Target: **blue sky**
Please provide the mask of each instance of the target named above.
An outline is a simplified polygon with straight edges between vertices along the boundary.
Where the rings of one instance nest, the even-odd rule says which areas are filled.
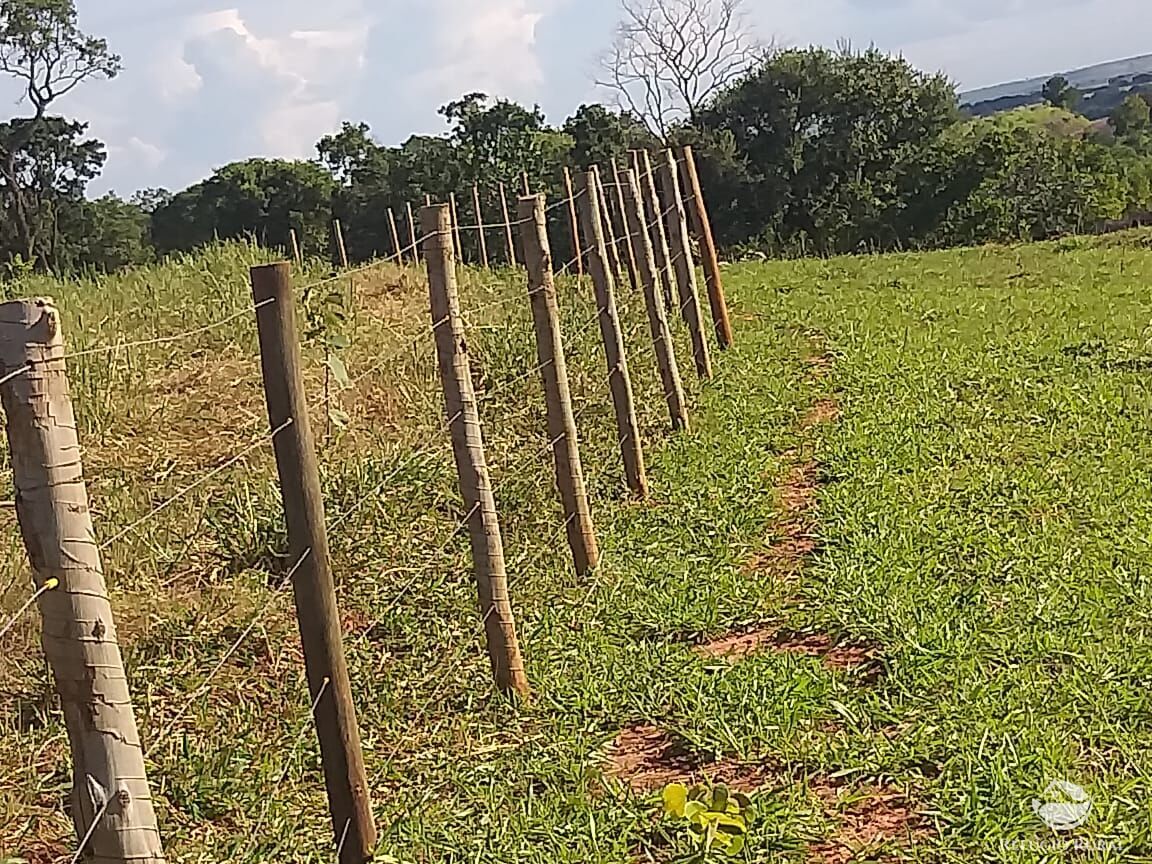
[[[602,98],[593,85],[598,57],[611,41],[619,0],[115,0],[77,0],[82,26],[108,40],[124,60],[124,71],[116,81],[86,84],[61,105],[62,112],[86,121],[109,148],[109,164],[93,192],[114,189],[125,196],[140,187],[184,188],[229,161],[253,155],[311,157],[316,140],[347,119],[367,121],[381,141],[395,144],[414,133],[442,132],[438,106],[469,91],[479,90],[542,106],[552,122],[560,122],[582,102]],[[944,71],[966,89],[1152,51],[1152,18],[1142,0],[747,0],[759,36],[785,45],[834,44],[840,39],[900,52],[921,68]]]

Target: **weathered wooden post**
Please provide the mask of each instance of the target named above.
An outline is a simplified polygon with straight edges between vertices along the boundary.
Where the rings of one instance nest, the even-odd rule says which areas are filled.
[[[671,255],[677,281],[680,313],[690,332],[696,369],[700,378],[707,379],[712,377],[711,356],[705,334],[695,268],[693,259],[685,209],[680,186],[675,155],[672,150],[667,150],[660,165],[661,183],[664,193],[664,201]]]
[[[450,212],[453,230],[454,246],[455,257],[457,262],[463,263],[463,250],[461,240],[460,227],[456,197],[454,192],[449,195],[450,205]]]
[[[595,186],[599,199],[601,217],[600,224],[605,237],[608,256],[606,261],[612,274],[614,284],[623,272],[622,261],[612,220],[612,213],[601,177],[599,166],[594,165],[589,169],[595,176]]]
[[[658,281],[650,236],[645,228],[642,195],[638,179],[630,169],[627,173],[627,212],[630,232],[635,236],[639,267],[649,319],[650,327],[661,378],[670,413],[672,425],[675,430],[686,430],[688,426],[688,415],[681,377],[677,366],[671,334],[664,308],[658,293]]]
[[[509,265],[514,267],[517,263],[515,248],[510,216],[507,201],[506,188],[504,183],[500,182],[499,187],[499,191],[504,222],[506,239],[507,259]]]
[[[599,552],[580,459],[577,428],[572,403],[553,275],[553,264],[548,240],[544,195],[520,198],[517,215],[528,276],[528,289],[535,329],[539,363],[547,408],[547,433],[552,444],[557,484],[566,520],[566,531],[577,575],[584,576],[599,564]]]
[[[297,233],[293,227],[289,232],[291,249],[293,260],[298,267],[302,265],[302,256]]]
[[[390,231],[394,251],[394,255],[398,264],[402,265],[405,263],[402,248],[400,244],[395,217],[393,209],[390,206],[387,211]]]
[[[347,252],[341,223],[339,219],[333,219],[333,231],[337,249],[338,256],[342,269],[348,269],[349,266]]]
[[[689,207],[695,233],[700,244],[711,310],[720,349],[727,349],[732,345],[733,336],[726,303],[715,243],[699,180],[694,154],[690,145],[680,149],[692,202]]]
[[[578,278],[583,278],[584,272],[583,253],[575,197],[570,169],[566,165],[563,170],[564,178],[568,199],[569,218],[573,248],[574,261]]]
[[[522,194],[525,196],[531,196],[531,191],[528,172],[524,171],[522,174]]]
[[[377,838],[351,686],[342,641],[342,631],[328,546],[318,463],[308,412],[290,271],[285,263],[252,268],[251,279],[257,319],[263,380],[283,504],[291,559],[300,563],[292,582],[307,678],[336,842],[341,844],[341,864],[362,864],[372,856]]]
[[[406,202],[407,221],[409,236],[409,242],[408,251],[414,265],[418,263],[420,252],[419,247],[418,249],[415,219],[412,206],[410,202]]]
[[[635,152],[643,171],[642,188],[650,211],[649,224],[654,227],[650,233],[654,243],[655,261],[663,292],[666,311],[672,312],[676,290],[676,281],[665,224],[666,216],[658,195],[655,177],[649,153],[645,150]]]
[[[55,681],[71,749],[72,765],[71,816],[81,848],[75,857],[107,864],[161,864],[165,860],[145,769],[145,763],[91,517],[74,414],[68,386],[60,318],[51,298],[0,303],[0,376],[6,379],[0,390],[5,415],[18,521],[33,572],[43,624],[42,645]]]
[[[461,492],[465,504],[481,612],[492,671],[497,689],[527,694],[529,690],[518,643],[509,592],[501,533],[488,468],[458,299],[454,261],[451,250],[451,225],[448,207],[441,205],[423,209],[421,217],[428,274],[431,312],[439,366]]]
[[[583,194],[580,209],[585,234],[591,241],[588,253],[588,266],[594,287],[614,409],[627,485],[640,498],[648,496],[648,486],[631,381],[627,363],[625,346],[614,295],[615,280],[608,267],[608,249],[603,230],[602,197],[598,172],[594,168],[576,179]]]
[[[616,197],[616,202],[622,227],[621,242],[622,249],[620,253],[622,262],[626,267],[633,292],[642,289],[638,271],[637,239],[630,227],[630,219],[629,210],[625,198],[625,189],[617,163],[614,159],[612,163],[614,179],[614,189]],[[643,218],[640,225],[643,226]]]
[[[482,266],[487,270],[489,267],[489,260],[488,256],[483,217],[478,189],[478,185],[474,184],[472,190],[473,195],[474,211],[477,224],[478,239]]]

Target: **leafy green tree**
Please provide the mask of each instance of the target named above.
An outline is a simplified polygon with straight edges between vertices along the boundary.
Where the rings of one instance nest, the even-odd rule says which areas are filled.
[[[659,140],[650,132],[645,124],[629,112],[617,112],[597,104],[581,106],[565,123],[562,130],[570,137],[572,144],[570,158],[574,165],[583,168],[596,164],[604,165],[627,154],[628,150],[658,147]]]
[[[200,247],[216,239],[252,238],[263,244],[284,247],[293,228],[307,250],[330,250],[331,204],[336,185],[331,175],[314,162],[251,159],[228,165],[218,170],[208,179],[176,195],[152,214],[152,236],[159,252],[183,251]]]
[[[148,263],[155,258],[150,235],[150,215],[140,204],[109,194],[94,200],[86,201],[72,212],[75,223],[68,226],[67,235],[72,238],[70,266],[75,269],[88,268],[109,272],[126,267]]]
[[[67,268],[75,258],[66,226],[76,224],[76,212],[83,206],[85,189],[90,181],[98,175],[106,160],[105,147],[97,140],[85,138],[86,125],[56,117],[44,117],[37,121],[22,119],[0,124],[0,149],[11,154],[0,176],[0,196],[4,217],[0,239],[4,251],[9,257],[17,255],[27,261],[37,255],[41,265],[57,270]],[[36,238],[34,244],[29,246],[28,237]]]
[[[85,81],[94,78],[112,78],[120,71],[120,58],[111,52],[104,40],[86,35],[79,29],[74,0],[0,0],[0,70],[18,80],[33,116],[10,123],[0,147],[0,172],[5,182],[5,209],[19,239],[20,252],[26,259],[33,259],[43,252],[44,233],[51,228],[37,211],[34,196],[23,184],[29,161],[21,155],[42,132],[50,106]]]
[[[1072,86],[1065,76],[1059,75],[1049,79],[1042,88],[1041,95],[1045,103],[1053,107],[1068,110],[1074,109],[1080,98],[1080,93]]]
[[[1138,94],[1130,94],[1111,115],[1108,121],[1118,139],[1130,143],[1136,144],[1146,137],[1152,127],[1152,109],[1146,101]]]

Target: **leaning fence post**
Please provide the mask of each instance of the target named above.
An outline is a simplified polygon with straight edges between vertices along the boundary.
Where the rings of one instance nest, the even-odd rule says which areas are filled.
[[[353,698],[342,641],[342,631],[330,560],[318,463],[307,408],[290,270],[285,263],[252,268],[251,279],[256,312],[263,379],[292,562],[299,562],[292,584],[309,689],[336,841],[341,844],[341,864],[363,864],[373,853],[377,838]]]
[[[637,247],[638,240],[630,228],[629,209],[626,203],[624,185],[618,165],[614,159],[612,163],[616,201],[622,227],[621,244],[623,248],[620,254],[622,263],[626,266],[632,290],[637,291],[641,289],[641,283],[638,272]],[[641,227],[645,220],[641,219]]]
[[[604,236],[601,203],[602,197],[598,172],[593,169],[577,177],[578,186],[584,194],[580,204],[584,233],[591,240],[588,255],[588,266],[593,283],[609,376],[609,383],[615,412],[626,481],[630,489],[641,498],[647,497],[648,491],[644,460],[624,342],[614,295],[614,279],[608,268],[608,247]]]
[[[600,224],[606,243],[606,247],[608,256],[606,260],[613,278],[613,282],[620,277],[623,271],[616,235],[612,222],[612,212],[605,191],[598,165],[592,165],[589,170],[595,175],[595,186],[599,199],[601,217]]]
[[[33,571],[43,623],[42,643],[59,695],[72,755],[71,817],[82,848],[76,857],[114,864],[162,864],[165,859],[145,770],[145,763],[91,517],[64,358],[65,352],[59,314],[50,298],[0,303],[0,393],[5,413],[18,521]]]
[[[642,195],[638,179],[630,169],[627,173],[627,211],[630,233],[634,235],[638,256],[638,261],[653,342],[664,390],[670,413],[673,428],[679,430],[688,428],[688,416],[682,382],[676,361],[670,328],[664,308],[658,295],[658,284],[651,239],[645,227]]]
[[[540,368],[547,408],[547,431],[553,452],[557,485],[562,500],[567,535],[577,575],[584,576],[599,564],[599,552],[580,459],[577,429],[573,410],[553,274],[553,264],[548,239],[544,195],[520,198],[517,214],[528,277],[528,290],[533,316]]]
[[[509,592],[500,526],[488,468],[458,299],[454,261],[451,250],[449,209],[443,204],[423,209],[421,220],[429,282],[430,304],[438,361],[461,493],[465,503],[481,613],[492,670],[497,689],[527,694],[529,690],[518,643]]]
[[[349,264],[347,254],[343,232],[341,223],[339,219],[333,219],[333,231],[340,263],[343,269],[348,269]]]
[[[650,212],[654,231],[651,235],[654,242],[655,261],[663,291],[666,310],[670,312],[673,308],[676,282],[665,224],[665,208],[661,206],[650,156],[646,149],[635,153],[643,171],[642,187]]]
[[[457,262],[463,263],[463,250],[461,240],[460,228],[456,197],[454,192],[449,194],[450,209],[450,213],[452,224],[455,258]]]
[[[700,243],[712,315],[720,348],[727,349],[732,345],[733,337],[722,281],[714,239],[699,180],[694,154],[690,145],[680,149],[692,203],[689,209],[692,219],[694,231]]]
[[[499,182],[499,192],[506,237],[507,259],[510,266],[516,266],[517,262],[515,247],[512,229],[507,200],[506,188],[504,182]]]
[[[289,232],[291,248],[293,259],[297,266],[302,266],[302,257],[298,237],[296,230],[293,227]]]
[[[412,260],[413,264],[418,264],[420,251],[417,242],[415,219],[411,203],[406,201],[407,220],[409,235],[409,244],[408,251]]]
[[[484,269],[489,269],[489,263],[483,218],[479,193],[477,183],[472,186],[474,210],[477,225],[477,229],[481,259],[481,263]]]
[[[387,213],[390,232],[393,245],[394,253],[397,263],[403,266],[405,262],[402,249],[400,244],[395,217],[393,209],[389,206]]]
[[[583,254],[573,185],[569,166],[563,168],[564,180],[568,198],[569,217],[573,248],[574,259],[576,266],[578,278],[582,278],[584,274]]]
[[[684,204],[679,181],[675,153],[667,149],[659,166],[664,197],[668,234],[671,247],[670,251],[677,281],[680,312],[690,332],[696,369],[700,378],[707,379],[713,377],[710,353],[704,330],[699,294]]]

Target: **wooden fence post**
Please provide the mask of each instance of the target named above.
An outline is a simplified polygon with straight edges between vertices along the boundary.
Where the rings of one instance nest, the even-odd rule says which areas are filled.
[[[665,224],[666,220],[665,207],[662,207],[650,156],[647,149],[636,153],[644,173],[642,187],[651,214],[650,219],[654,229],[650,234],[654,242],[655,260],[662,287],[666,311],[672,312],[676,290],[676,281]]]
[[[493,676],[498,689],[526,694],[529,690],[518,643],[509,592],[500,527],[484,449],[479,413],[473,386],[457,292],[455,269],[451,250],[449,209],[444,205],[425,208],[421,215],[422,232],[426,237],[424,248],[429,280],[430,305],[439,366],[461,492],[465,504],[481,612]]]
[[[658,279],[656,271],[651,239],[645,228],[642,195],[638,178],[630,169],[627,173],[627,213],[629,221],[629,231],[635,236],[640,271],[649,318],[650,327],[663,386],[670,413],[673,430],[684,430],[688,429],[688,415],[681,377],[677,366],[670,328],[664,308],[658,295]]]
[[[413,264],[418,263],[420,251],[418,247],[414,213],[410,202],[406,202],[407,219],[409,234],[409,245],[408,250],[412,260]]]
[[[348,260],[345,242],[341,223],[339,219],[333,219],[333,231],[340,263],[343,269],[348,269]]]
[[[522,194],[525,196],[531,196],[531,191],[529,178],[527,170],[522,173]]]
[[[387,212],[390,231],[395,256],[399,264],[403,266],[405,262],[402,249],[400,245],[396,222],[393,209],[389,207]]]
[[[362,864],[372,856],[377,840],[355,709],[342,641],[342,630],[330,561],[317,457],[308,415],[290,270],[284,263],[252,268],[251,279],[257,320],[263,379],[286,523],[291,560],[300,563],[292,583],[309,687],[336,842],[342,843],[341,864]]]
[[[145,770],[145,763],[89,508],[76,423],[68,387],[59,314],[50,298],[7,302],[0,305],[0,374],[7,379],[0,389],[5,414],[18,520],[34,576],[43,623],[42,646],[54,677],[71,748],[72,763],[71,816],[82,849],[75,857],[114,864],[163,864],[165,859]]]
[[[700,243],[711,311],[719,345],[722,350],[729,348],[734,341],[725,298],[715,243],[699,180],[694,154],[690,145],[680,149],[688,185],[688,192],[692,200],[689,208],[695,233]]]
[[[608,268],[608,248],[603,231],[602,200],[598,171],[593,169],[577,177],[578,186],[584,193],[579,207],[585,236],[589,238],[588,267],[593,282],[613,401],[627,486],[640,497],[647,498],[648,486],[631,381],[627,363],[625,346],[614,295],[615,280]]]
[[[289,232],[290,236],[290,241],[293,260],[299,268],[302,264],[302,256],[297,233],[293,227]]]
[[[594,164],[589,170],[595,175],[595,188],[599,197],[599,201],[601,217],[600,222],[601,232],[605,238],[608,256],[606,260],[613,278],[613,284],[623,272],[616,236],[612,221],[612,213],[601,177],[599,166]]]
[[[483,217],[478,189],[478,185],[474,184],[472,189],[473,195],[474,211],[476,220],[482,266],[487,270],[489,267],[489,260],[488,256]]]
[[[499,187],[499,191],[504,222],[506,238],[507,258],[509,265],[514,267],[517,263],[514,240],[508,206],[505,183],[500,182]]]
[[[660,167],[661,183],[664,194],[664,208],[666,212],[667,232],[671,242],[670,254],[677,278],[680,313],[690,332],[696,369],[700,378],[707,379],[712,377],[711,357],[705,334],[696,275],[682,194],[678,176],[676,157],[672,150],[666,150]]]
[[[625,190],[620,171],[614,158],[612,163],[616,201],[622,227],[620,256],[626,268],[633,291],[641,290],[641,283],[638,272],[637,249],[637,239],[630,227],[629,209],[625,199]]]
[[[565,185],[568,197],[568,206],[574,257],[578,278],[582,278],[584,274],[583,252],[579,227],[579,223],[571,174],[569,167],[565,166],[563,170]]]
[[[528,292],[533,315],[539,363],[547,407],[547,432],[553,450],[557,487],[562,500],[568,541],[572,552],[577,575],[584,576],[599,564],[599,552],[580,459],[577,428],[572,404],[553,273],[553,263],[548,239],[544,195],[520,198],[517,215],[528,276]]]
[[[457,262],[463,263],[463,250],[462,246],[456,197],[454,192],[449,195],[450,205],[450,213],[453,231],[455,258]]]

